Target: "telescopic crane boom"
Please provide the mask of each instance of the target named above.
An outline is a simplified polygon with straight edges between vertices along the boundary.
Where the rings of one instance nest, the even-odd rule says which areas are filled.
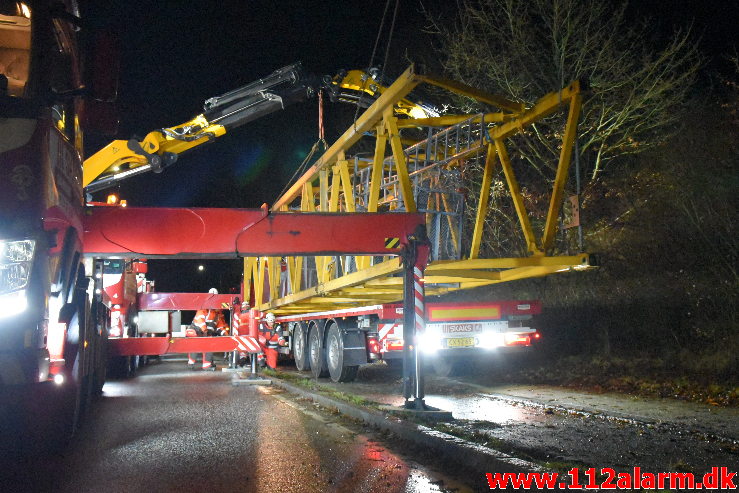
[[[325,89],[332,101],[350,102],[362,106],[368,106],[386,89],[376,80],[377,76],[359,70],[343,71],[333,78],[326,76],[322,78],[306,74],[300,62],[275,70],[272,74],[247,85],[205,101],[203,113],[184,123],[176,126],[152,131],[140,141],[134,138],[127,140],[115,140],[84,161],[83,185],[88,193],[110,187],[127,178],[149,171],[157,173],[176,162],[180,154],[220,137],[240,126],[293,104],[302,102],[314,96],[317,91]],[[396,105],[395,112],[409,116],[437,116],[431,108],[404,99]]]
[[[115,140],[84,161],[83,185],[89,193],[109,187],[126,178],[148,171],[160,172],[177,161],[179,155],[195,147],[213,140],[242,125],[283,108],[288,105],[308,99],[315,93],[316,81],[304,75],[300,62],[276,70],[268,76],[245,86],[205,101],[203,113],[180,125],[153,131],[146,135],[144,139]]]

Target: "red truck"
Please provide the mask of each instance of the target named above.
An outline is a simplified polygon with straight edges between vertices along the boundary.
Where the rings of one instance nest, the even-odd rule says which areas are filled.
[[[101,264],[83,259],[82,220],[85,207],[82,184],[83,131],[96,128],[96,100],[111,99],[115,86],[104,87],[102,80],[115,60],[100,52],[103,43],[96,45],[96,58],[89,57],[81,49],[83,32],[74,2],[0,2],[0,173],[4,177],[0,182],[0,390],[3,433],[6,439],[21,430],[42,434],[46,442],[63,441],[73,432],[92,394],[101,390],[106,375],[105,346],[109,316],[95,271],[101,272]],[[80,69],[84,66],[102,76],[94,83]]]

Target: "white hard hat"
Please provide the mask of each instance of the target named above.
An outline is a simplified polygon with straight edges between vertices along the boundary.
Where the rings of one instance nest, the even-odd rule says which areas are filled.
[[[265,319],[268,323],[273,323],[275,320],[275,316],[274,314],[270,312],[271,313],[267,313]]]
[[[218,290],[216,288],[212,288],[207,292],[210,294],[218,294]]]

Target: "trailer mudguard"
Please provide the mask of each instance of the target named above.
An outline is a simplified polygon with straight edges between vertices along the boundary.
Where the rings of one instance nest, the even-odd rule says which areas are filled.
[[[356,324],[349,324],[347,320],[336,319],[335,321],[339,327],[343,342],[343,362],[344,366],[354,366],[368,363],[366,338],[365,332],[354,326]]]
[[[344,340],[344,366],[354,366],[368,363],[365,333],[358,329],[354,329],[350,330],[342,331],[342,335]]]

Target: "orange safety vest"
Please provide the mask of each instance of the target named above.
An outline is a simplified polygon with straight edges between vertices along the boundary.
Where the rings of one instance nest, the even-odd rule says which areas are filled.
[[[192,323],[199,328],[201,332],[206,333],[210,331],[218,333],[223,331],[227,333],[229,331],[229,327],[225,320],[222,310],[206,309],[202,309],[197,311]]]
[[[283,340],[283,330],[281,324],[276,323],[270,328],[266,323],[261,323],[259,329],[263,336],[265,340],[265,345],[268,347],[275,348],[279,346],[280,340]]]

